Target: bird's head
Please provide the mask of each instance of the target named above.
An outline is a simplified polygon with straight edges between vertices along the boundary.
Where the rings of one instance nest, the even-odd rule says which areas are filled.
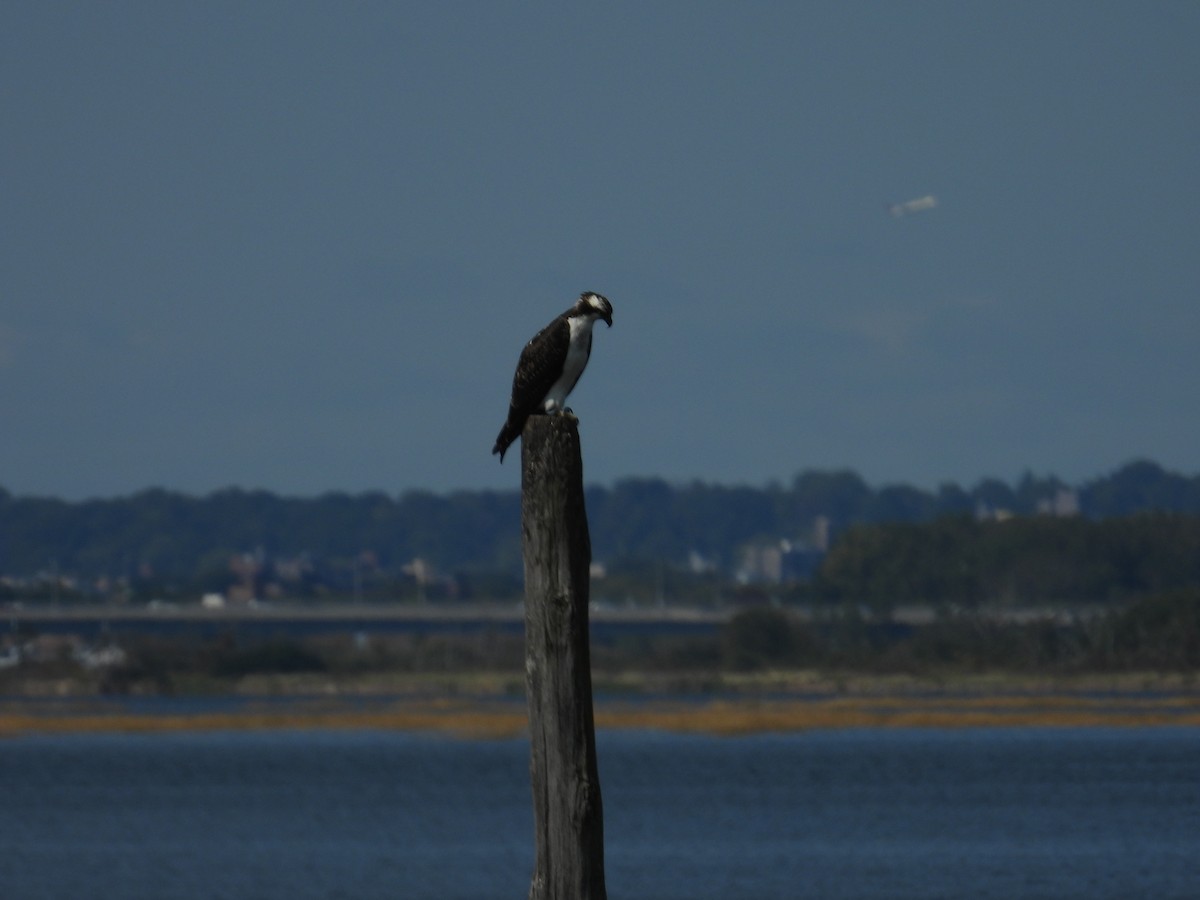
[[[610,328],[612,325],[612,307],[607,298],[594,292],[586,291],[581,294],[576,306],[579,313],[603,320]]]

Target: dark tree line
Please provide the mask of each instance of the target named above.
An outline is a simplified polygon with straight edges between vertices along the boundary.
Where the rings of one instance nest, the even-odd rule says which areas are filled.
[[[1007,622],[968,613],[947,616],[929,624],[907,629],[884,628],[846,610],[814,622],[803,622],[778,609],[762,607],[740,613],[726,625],[721,636],[720,663],[733,670],[804,668],[924,674],[1006,671],[1033,673],[1060,673],[1146,671],[1194,673],[1200,665],[1200,586],[1145,597],[1098,617],[1065,622],[1043,619],[1026,622]]]
[[[827,601],[846,601],[884,612],[898,605],[953,605],[964,608],[1067,604],[1108,603],[1200,585],[1200,517],[1173,513],[1147,513],[1095,521],[1078,518],[1028,517],[999,521],[979,521],[966,517],[949,517],[922,524],[899,523],[855,526],[847,531],[824,559],[815,579],[802,590],[807,597]]]
[[[802,619],[783,609],[761,606],[742,611],[714,632],[700,635],[642,635],[595,644],[592,662],[600,678],[633,671],[662,676],[676,689],[709,689],[718,673],[794,669],[936,677],[999,672],[1056,675],[1128,672],[1194,673],[1200,666],[1200,586],[1142,598],[1098,617],[1066,621],[1007,622],[968,613],[950,614],[925,625],[905,629],[867,620],[854,610],[833,610],[815,619]],[[102,670],[85,670],[67,658],[30,663],[0,671],[0,688],[17,689],[27,678],[50,677],[92,680],[99,690],[113,693],[212,690],[252,674],[319,673],[335,678],[390,672],[423,673],[508,672],[508,689],[517,693],[523,686],[523,637],[520,633],[498,632],[425,635],[377,635],[364,645],[343,635],[246,641],[228,632],[204,639],[141,637],[121,641],[127,653],[124,663]]]
[[[519,491],[408,492],[400,495],[332,493],[313,498],[285,498],[263,491],[228,489],[199,498],[155,488],[126,497],[72,503],[54,499],[14,496],[0,489],[0,576],[24,579],[49,570],[91,580],[100,577],[168,581],[194,588],[228,582],[230,557],[251,553],[268,560],[306,559],[308,580],[344,588],[367,575],[397,584],[404,567],[417,557],[458,579],[468,594],[483,596],[520,590]],[[941,561],[956,560],[937,574],[912,551],[896,578],[909,581],[903,597],[954,590],[981,601],[1004,598],[1006,589],[1020,593],[1029,577],[1018,572],[1006,582],[988,566],[1021,548],[1004,548],[1005,540],[1025,540],[1035,558],[1044,534],[971,530],[963,524],[982,512],[1034,516],[1069,488],[1057,478],[1026,475],[1013,485],[989,478],[968,489],[948,483],[931,492],[899,484],[873,488],[851,471],[811,471],[798,474],[790,485],[728,486],[694,482],[677,486],[659,479],[630,479],[586,490],[594,557],[618,570],[651,572],[658,579],[671,578],[694,553],[729,573],[746,541],[811,538],[819,520],[835,541],[826,581],[829,594],[846,593],[850,562],[880,541],[899,551],[919,533],[858,531],[861,525],[936,523],[948,518],[958,524],[934,527],[929,539],[950,542]],[[1070,490],[1082,521],[1098,521],[1150,511],[1200,515],[1200,477],[1172,473],[1151,462],[1137,462]],[[1149,576],[1113,558],[1087,576],[1095,583],[1124,589]],[[1100,536],[1051,533],[1052,540],[1085,541],[1087,552],[1101,552]],[[1039,584],[1052,584],[1053,559],[1031,562]],[[867,592],[883,592],[860,572]],[[1140,541],[1156,542],[1143,523]],[[1068,594],[1082,584],[1072,574]]]

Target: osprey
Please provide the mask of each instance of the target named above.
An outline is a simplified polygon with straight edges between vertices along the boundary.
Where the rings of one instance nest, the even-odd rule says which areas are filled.
[[[612,307],[606,297],[586,290],[574,305],[556,318],[532,338],[522,351],[516,369],[507,419],[496,440],[492,453],[499,455],[501,463],[507,449],[521,433],[527,418],[533,414],[571,413],[564,405],[565,400],[580,378],[590,355],[593,323],[599,318],[612,326]]]

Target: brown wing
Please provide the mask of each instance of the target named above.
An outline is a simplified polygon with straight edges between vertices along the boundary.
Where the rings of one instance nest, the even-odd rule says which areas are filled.
[[[560,317],[540,331],[533,337],[522,351],[514,377],[510,405],[511,409],[527,416],[535,411],[559,376],[568,351],[570,328],[566,320]]]
[[[570,328],[565,318],[560,316],[536,334],[522,350],[514,376],[508,416],[493,448],[493,454],[499,454],[502,462],[506,449],[520,434],[529,415],[535,412],[561,373],[562,363],[566,356],[570,337]]]

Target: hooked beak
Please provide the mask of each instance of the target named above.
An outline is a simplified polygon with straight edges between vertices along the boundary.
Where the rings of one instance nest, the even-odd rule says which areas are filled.
[[[602,316],[602,318],[611,329],[612,326],[612,319],[611,314]]]

